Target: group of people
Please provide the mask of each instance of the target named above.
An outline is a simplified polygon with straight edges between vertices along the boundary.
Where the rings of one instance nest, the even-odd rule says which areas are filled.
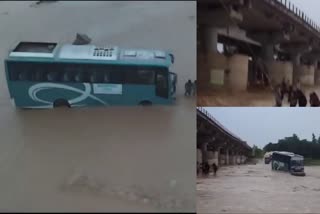
[[[201,167],[199,163],[197,165],[197,174],[201,173],[199,172],[201,171],[204,176],[208,176],[210,172],[210,166],[208,162],[203,162],[205,163],[201,164]],[[212,164],[212,168],[214,175],[215,177],[218,169],[218,165],[217,167],[216,163],[214,163]]]
[[[283,79],[282,83],[276,87],[274,91],[275,93],[275,97],[276,107],[282,107],[285,95],[287,95],[288,101],[290,105],[290,107],[295,107],[297,106],[302,107],[306,107],[308,103],[307,97],[306,96],[302,90],[300,86],[300,82],[294,85],[291,85]],[[311,107],[320,107],[320,100],[316,92],[312,92],[309,96],[309,102]]]
[[[195,96],[196,94],[196,90],[197,86],[196,83],[196,79],[193,83],[190,79],[185,83],[185,96]]]

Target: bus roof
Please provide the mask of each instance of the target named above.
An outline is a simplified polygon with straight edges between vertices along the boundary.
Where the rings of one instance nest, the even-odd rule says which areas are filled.
[[[169,67],[172,63],[171,56],[167,52],[159,50],[143,49],[122,49],[118,47],[99,47],[91,44],[85,45],[62,44],[42,42],[19,42],[14,49],[10,51],[7,60],[25,61],[66,62],[80,62],[108,64],[128,64],[151,65],[155,65]]]
[[[301,155],[296,154],[291,152],[281,151],[277,151],[273,152],[273,154],[277,154],[287,156],[298,158],[303,158],[303,156]]]

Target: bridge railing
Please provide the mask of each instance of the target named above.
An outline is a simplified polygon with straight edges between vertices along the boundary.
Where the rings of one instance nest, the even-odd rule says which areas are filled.
[[[197,110],[206,116],[208,119],[217,124],[223,129],[235,138],[237,139],[243,144],[247,147],[249,147],[246,142],[242,141],[239,137],[236,136],[230,131],[226,128],[213,117],[204,107],[197,107]]]
[[[302,11],[292,3],[288,0],[262,0],[272,5],[273,6],[281,6],[293,14],[306,24],[311,28],[317,32],[320,33],[320,29],[319,25],[310,18]]]

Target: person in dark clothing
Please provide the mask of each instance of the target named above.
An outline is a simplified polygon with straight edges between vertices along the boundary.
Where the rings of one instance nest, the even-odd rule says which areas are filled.
[[[188,80],[185,84],[185,96],[191,96],[191,95],[193,84],[191,80]]]
[[[202,171],[205,176],[209,175],[210,167],[208,163],[209,162],[204,162],[202,165]]]
[[[277,86],[274,91],[276,105],[275,103],[276,108],[277,107],[281,107],[282,106],[282,102],[281,87],[279,86]]]
[[[213,166],[212,164],[213,168],[214,176],[216,176],[216,173],[218,169],[217,165],[214,163],[213,162]]]
[[[291,99],[293,92],[293,87],[291,84],[288,88],[288,102],[291,103]]]
[[[310,100],[309,100],[311,108],[312,107],[318,107],[320,106],[320,102],[319,98],[315,92],[312,92],[310,95]]]
[[[307,99],[303,92],[301,91],[303,90],[297,89],[296,93],[298,101],[299,107],[306,107],[307,105]]]
[[[285,94],[289,93],[288,92],[288,88],[286,87],[288,87],[286,83],[285,79],[283,79],[280,87],[281,99],[282,101],[284,98]]]

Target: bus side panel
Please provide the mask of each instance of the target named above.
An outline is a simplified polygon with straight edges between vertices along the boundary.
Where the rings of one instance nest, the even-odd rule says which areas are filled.
[[[152,103],[153,104],[170,104],[172,100],[170,100],[155,96],[155,86],[153,85],[143,85],[127,84],[123,84],[122,87],[122,91],[117,94],[96,94],[92,92],[94,96],[98,97],[100,99],[104,100],[111,105],[132,106],[138,105],[143,101],[148,101]]]
[[[5,68],[5,75],[8,89],[10,97],[11,98],[13,98],[12,88],[10,79],[9,78],[8,64],[8,60],[5,60],[4,64]]]

